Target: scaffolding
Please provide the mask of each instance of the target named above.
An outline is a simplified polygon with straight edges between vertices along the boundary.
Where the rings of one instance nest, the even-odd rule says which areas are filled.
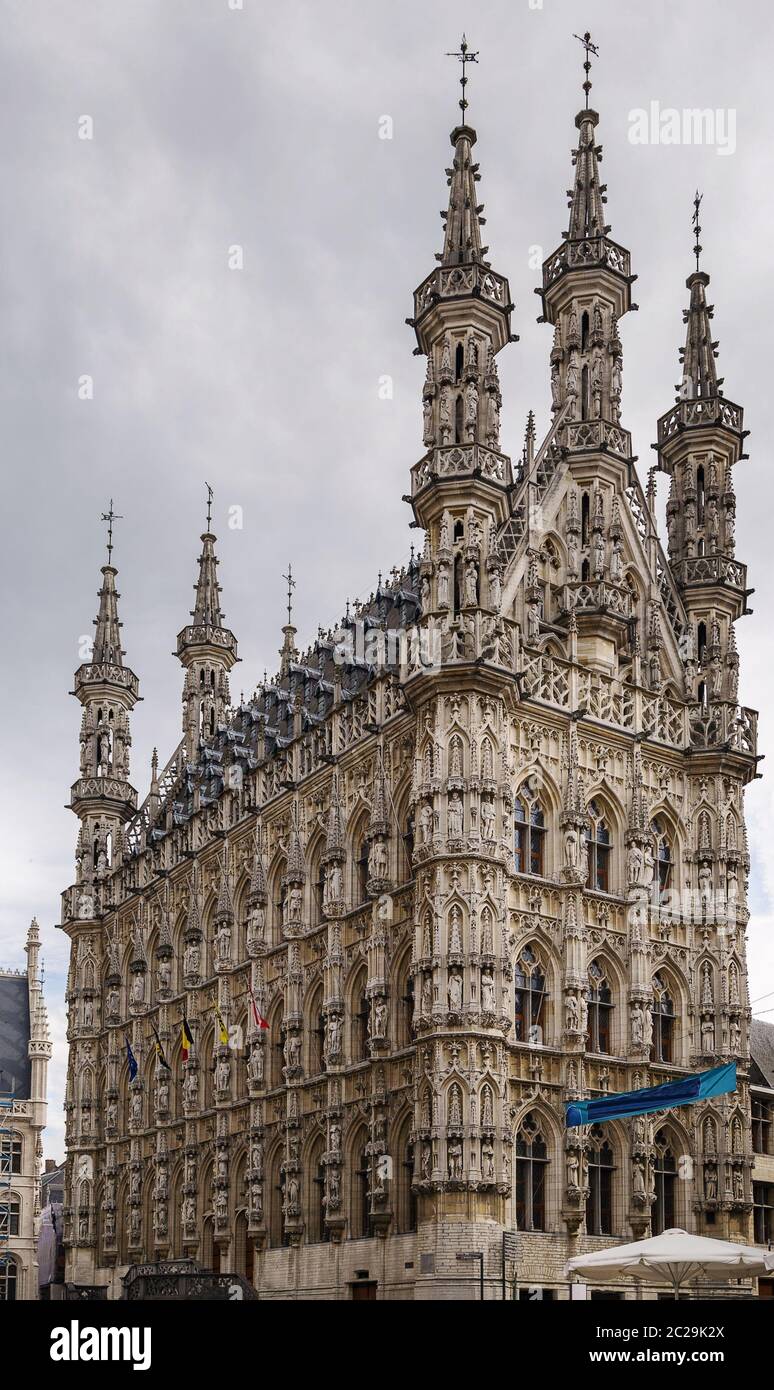
[[[11,1210],[9,1197],[12,1183],[13,1153],[13,1130],[10,1123],[13,1104],[13,1094],[0,1094],[0,1281],[5,1281],[8,1266],[11,1261],[9,1248],[10,1240]]]

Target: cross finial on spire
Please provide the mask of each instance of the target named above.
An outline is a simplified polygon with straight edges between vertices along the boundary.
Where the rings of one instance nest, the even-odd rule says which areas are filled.
[[[211,486],[205,481],[205,486],[207,490],[207,532],[209,533],[211,529],[211,521],[212,503],[214,492]]]
[[[694,252],[696,259],[696,269],[699,270],[700,266],[700,256],[702,249],[699,239],[701,231],[699,220],[699,210],[703,197],[697,189],[694,200],[694,212],[692,218],[692,223],[694,230],[695,243],[694,248]]]
[[[465,34],[463,32],[460,49],[454,52],[447,52],[446,56],[452,56],[458,58],[462,65],[462,73],[460,81],[462,93],[459,105],[462,112],[463,124],[465,121],[465,112],[469,104],[465,96],[465,91],[468,80],[466,73],[466,64],[477,62],[478,58],[478,52],[469,52]]]
[[[111,497],[109,511],[101,514],[101,520],[108,522],[108,537],[107,542],[108,564],[112,564],[112,551],[113,547],[112,534],[113,521],[117,519],[124,519],[121,515],[115,513],[113,509],[113,500]]]
[[[292,576],[292,568],[289,562],[287,575],[281,576],[286,580],[287,586],[287,600],[288,626],[292,625],[292,591],[296,586],[296,582]]]
[[[599,53],[599,49],[591,40],[590,32],[587,30],[583,36],[575,34],[573,36],[583,45],[585,54],[584,66],[585,77],[583,88],[585,95],[585,107],[588,111],[589,105],[589,94],[592,84],[589,76],[591,65],[589,54],[592,53],[597,57]]]

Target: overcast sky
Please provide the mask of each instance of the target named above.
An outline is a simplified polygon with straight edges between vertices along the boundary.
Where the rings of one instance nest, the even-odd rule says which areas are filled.
[[[73,880],[76,819],[63,808],[78,770],[79,707],[69,696],[81,635],[91,634],[104,547],[99,515],[114,497],[124,645],[145,697],[133,715],[132,779],[143,799],[154,744],[163,765],[180,736],[182,672],[171,650],[190,609],[207,479],[214,486],[224,608],[243,660],[231,677],[235,697],[275,669],[284,613],[283,572],[293,560],[300,645],[341,615],[346,597],[367,596],[378,574],[409,558],[408,470],[421,454],[421,363],[412,356],[412,290],[435,265],[457,99],[455,49],[463,29],[480,56],[468,88],[493,267],[509,277],[520,341],[501,356],[504,448],[518,454],[528,408],[546,431],[551,330],[536,323],[535,262],[560,243],[584,56],[573,34],[589,27],[601,51],[592,73],[613,237],[631,250],[639,312],[624,319],[624,419],[646,470],[657,418],[674,400],[695,187],[703,189],[702,239],[726,393],[746,409],[751,461],[738,468],[738,555],[748,563],[756,614],[739,625],[742,701],[761,710],[761,748],[772,743],[772,431],[764,410],[771,398],[772,14],[770,3],[546,0],[540,9],[523,0],[389,0],[309,0],[305,3],[221,0],[1,0],[0,429],[4,476],[3,864],[0,963],[19,967],[28,919],[40,918],[53,1037],[47,1156],[62,1157],[66,938],[57,929],[60,891]],[[774,989],[773,783],[754,784],[747,802],[754,863],[750,947],[753,999]],[[709,108],[736,122],[735,146],[631,143],[631,112],[660,108]],[[228,529],[230,507],[243,508],[243,529]],[[229,268],[229,247],[243,248],[243,269]],[[78,399],[82,377],[93,377],[93,400]],[[392,139],[379,139],[384,116],[392,117]],[[392,399],[379,398],[384,376],[393,379]]]

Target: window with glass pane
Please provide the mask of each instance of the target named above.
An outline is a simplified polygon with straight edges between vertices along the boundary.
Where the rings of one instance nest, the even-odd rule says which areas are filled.
[[[589,1193],[586,1206],[586,1226],[588,1234],[605,1235],[612,1234],[612,1198],[614,1163],[612,1150],[599,1126],[594,1126],[590,1133],[590,1144],[588,1157]]]
[[[608,892],[610,879],[610,861],[611,845],[610,832],[602,811],[597,802],[592,801],[589,807],[589,820],[586,832],[586,839],[588,855],[588,885],[597,891]]]
[[[18,1267],[13,1258],[4,1256],[0,1264],[0,1301],[17,1301],[17,1283]]]
[[[651,1060],[665,1062],[673,1061],[675,1014],[674,1004],[666,981],[657,974],[654,978],[654,999],[652,1016],[653,1034]]]
[[[5,1132],[0,1137],[0,1174],[21,1174],[22,1143],[19,1134]]]
[[[593,961],[589,969],[587,1049],[594,1053],[611,1054],[611,1049],[612,994],[604,971],[599,962]]]
[[[514,809],[514,856],[516,872],[540,876],[544,875],[544,850],[545,822],[543,810],[537,800],[523,796],[516,799]]]
[[[759,1154],[766,1155],[771,1153],[771,1130],[772,1108],[771,1103],[763,1099],[752,1097],[752,1127],[753,1151]]]
[[[664,1231],[675,1227],[675,1217],[676,1171],[677,1167],[675,1157],[665,1136],[661,1134],[656,1137],[655,1184],[655,1201],[652,1217],[652,1226],[653,1234],[660,1234]]]
[[[774,1240],[774,1185],[753,1182],[753,1201],[754,1239],[756,1244],[767,1245]]]
[[[665,894],[669,892],[672,886],[674,866],[671,841],[664,822],[659,819],[652,821],[651,827],[655,841],[655,858],[653,888],[657,904],[661,903]]]
[[[538,1122],[534,1116],[528,1115],[523,1121],[516,1138],[515,1166],[516,1170],[516,1229],[541,1231],[546,1229],[545,1195],[548,1158],[547,1147]]]
[[[515,966],[515,1032],[517,1040],[523,1042],[542,1043],[546,994],[545,972],[541,962],[531,946],[525,946],[521,952]]]

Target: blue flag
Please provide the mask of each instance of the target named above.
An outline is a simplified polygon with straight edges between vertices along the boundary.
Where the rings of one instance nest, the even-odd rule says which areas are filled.
[[[127,1060],[130,1078],[130,1083],[134,1080],[138,1070],[138,1065],[135,1057],[127,1034],[125,1034],[125,1040],[127,1052]]]
[[[605,1095],[593,1100],[572,1101],[566,1105],[566,1127],[597,1123],[617,1118],[625,1118],[694,1103],[713,1096],[736,1091],[736,1063],[732,1062],[712,1069],[657,1086],[624,1093]]]

